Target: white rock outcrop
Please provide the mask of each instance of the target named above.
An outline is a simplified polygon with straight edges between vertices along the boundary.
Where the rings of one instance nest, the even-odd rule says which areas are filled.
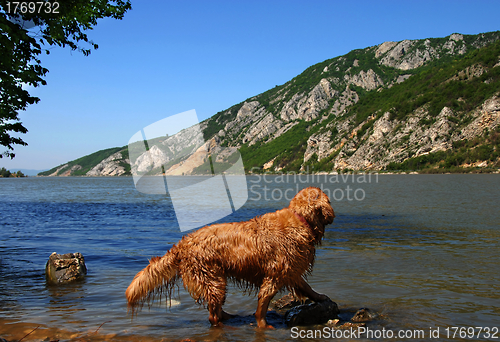
[[[86,173],[87,176],[118,176],[122,175],[126,173],[125,167],[120,163],[124,161],[121,151],[116,153],[105,159],[98,164]]]

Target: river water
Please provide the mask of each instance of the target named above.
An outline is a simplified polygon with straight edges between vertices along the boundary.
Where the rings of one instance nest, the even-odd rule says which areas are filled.
[[[89,178],[85,177],[51,178],[32,177],[21,179],[0,179],[0,337],[15,341],[39,327],[23,340],[73,340],[77,339],[119,341],[173,341],[181,339],[235,341],[272,341],[295,340],[294,335],[278,315],[268,314],[269,320],[277,329],[262,331],[255,328],[253,315],[258,299],[231,287],[224,310],[240,317],[228,321],[223,329],[210,329],[207,310],[193,301],[180,285],[169,309],[165,301],[142,310],[135,318],[128,314],[124,292],[136,273],[147,265],[150,257],[163,254],[187,232],[180,232],[173,205],[168,195],[142,194],[135,189],[132,178]],[[287,206],[290,198],[300,189],[309,186],[321,186],[330,197],[336,214],[335,222],[327,227],[322,245],[318,249],[314,270],[308,281],[315,290],[326,294],[338,304],[344,314],[366,306],[379,316],[367,326],[374,331],[407,332],[421,330],[428,334],[439,329],[439,339],[447,340],[449,329],[472,327],[490,328],[493,337],[499,338],[500,314],[500,175],[371,175],[359,176],[248,176],[248,202],[220,222],[241,221]],[[64,253],[79,252],[84,255],[88,271],[88,277],[82,282],[56,287],[46,285],[44,275],[45,263],[52,252]],[[204,195],[207,202],[219,202],[208,190]],[[196,177],[179,177],[177,182],[197,182]]]

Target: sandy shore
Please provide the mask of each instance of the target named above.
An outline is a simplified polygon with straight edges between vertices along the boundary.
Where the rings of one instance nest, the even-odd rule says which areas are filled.
[[[122,341],[150,341],[154,342],[167,341],[172,341],[169,339],[160,339],[149,336],[143,336],[112,333],[102,333],[105,321],[101,327],[97,326],[94,330],[76,332],[34,323],[21,322],[0,318],[0,341],[17,342],[21,340],[24,342],[32,341],[57,342],[69,341],[67,342]]]

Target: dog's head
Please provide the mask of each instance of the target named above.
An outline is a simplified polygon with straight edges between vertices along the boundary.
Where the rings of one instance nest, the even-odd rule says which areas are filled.
[[[289,209],[302,216],[314,230],[317,230],[318,238],[321,239],[324,233],[324,227],[327,225],[332,223],[335,216],[334,211],[330,203],[330,200],[326,194],[320,189],[316,187],[309,187],[300,191],[291,201],[289,205]]]

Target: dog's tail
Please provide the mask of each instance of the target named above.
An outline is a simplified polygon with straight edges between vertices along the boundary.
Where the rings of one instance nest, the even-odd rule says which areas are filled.
[[[125,294],[128,302],[129,308],[133,309],[139,305],[154,300],[155,296],[165,293],[169,299],[170,298],[171,292],[177,278],[177,255],[175,252],[175,246],[162,257],[154,257],[150,259],[150,264],[136,275],[131,283],[128,287]]]

